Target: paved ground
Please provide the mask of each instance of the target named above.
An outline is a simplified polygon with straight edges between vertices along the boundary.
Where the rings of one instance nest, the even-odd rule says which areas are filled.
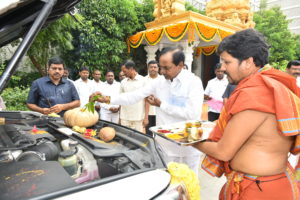
[[[220,178],[216,178],[211,176],[201,169],[199,169],[199,176],[200,188],[200,192],[201,200],[218,200],[218,196],[221,189],[225,182],[226,182],[226,178],[224,176]]]
[[[218,200],[220,190],[226,181],[226,177],[222,176],[224,177],[219,178],[213,177],[208,174],[200,168],[199,171],[199,177],[200,187],[200,192],[201,200]],[[206,113],[206,120],[207,118],[207,112],[203,112]],[[207,107],[205,108],[206,107],[202,108],[207,110]],[[204,154],[202,157],[204,158]]]

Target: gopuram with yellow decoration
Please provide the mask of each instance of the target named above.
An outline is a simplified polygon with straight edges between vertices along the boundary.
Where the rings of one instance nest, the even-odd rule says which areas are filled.
[[[147,53],[147,62],[156,58],[156,53],[165,47],[172,46],[179,46],[182,48],[186,58],[185,63],[191,71],[202,78],[203,82],[205,83],[214,76],[212,68],[219,62],[219,58],[215,53],[218,45],[225,37],[245,28],[252,28],[256,25],[253,21],[253,13],[251,12],[249,0],[212,0],[206,4],[206,16],[190,11],[185,11],[185,0],[154,0],[154,14],[155,20],[145,24],[147,30],[139,32],[134,35],[129,37],[127,42],[129,48],[137,48],[141,45],[145,45],[144,48]]]

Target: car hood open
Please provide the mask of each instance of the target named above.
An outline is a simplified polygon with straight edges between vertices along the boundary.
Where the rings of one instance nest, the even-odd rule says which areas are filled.
[[[37,16],[41,12],[43,5],[44,7],[45,2],[49,2],[51,0],[43,0],[45,1],[37,0],[6,0],[0,2],[0,46],[3,46],[9,43],[18,38],[23,37],[25,33],[27,33]],[[61,17],[66,13],[70,12],[74,7],[81,0],[57,0],[51,12],[47,18],[43,26],[44,27],[51,22]]]
[[[8,0],[0,2],[0,48],[18,38],[22,38],[22,41],[18,48],[13,55],[0,78],[0,94],[6,86],[11,77],[17,69],[19,63],[30,47],[41,28],[45,27],[51,22],[61,17],[66,13],[71,11],[74,7],[81,0]]]

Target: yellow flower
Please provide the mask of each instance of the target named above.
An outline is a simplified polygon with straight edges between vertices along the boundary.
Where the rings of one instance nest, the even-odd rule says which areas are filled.
[[[168,170],[172,177],[171,180],[171,184],[182,183],[184,184],[188,192],[189,198],[191,200],[200,200],[200,187],[199,183],[198,178],[194,171],[192,170],[185,164],[173,162],[169,162],[171,163],[168,163]]]
[[[83,134],[86,130],[86,128],[84,127],[74,126],[73,125],[72,130],[78,132],[78,133],[82,133]]]

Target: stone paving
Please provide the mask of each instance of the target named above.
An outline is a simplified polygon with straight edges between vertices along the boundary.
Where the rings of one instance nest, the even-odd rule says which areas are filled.
[[[223,176],[220,178],[213,177],[204,171],[203,171],[200,167],[199,172],[200,191],[201,200],[218,200],[220,190],[226,181],[226,177],[224,176]],[[203,157],[204,159],[204,154]]]

